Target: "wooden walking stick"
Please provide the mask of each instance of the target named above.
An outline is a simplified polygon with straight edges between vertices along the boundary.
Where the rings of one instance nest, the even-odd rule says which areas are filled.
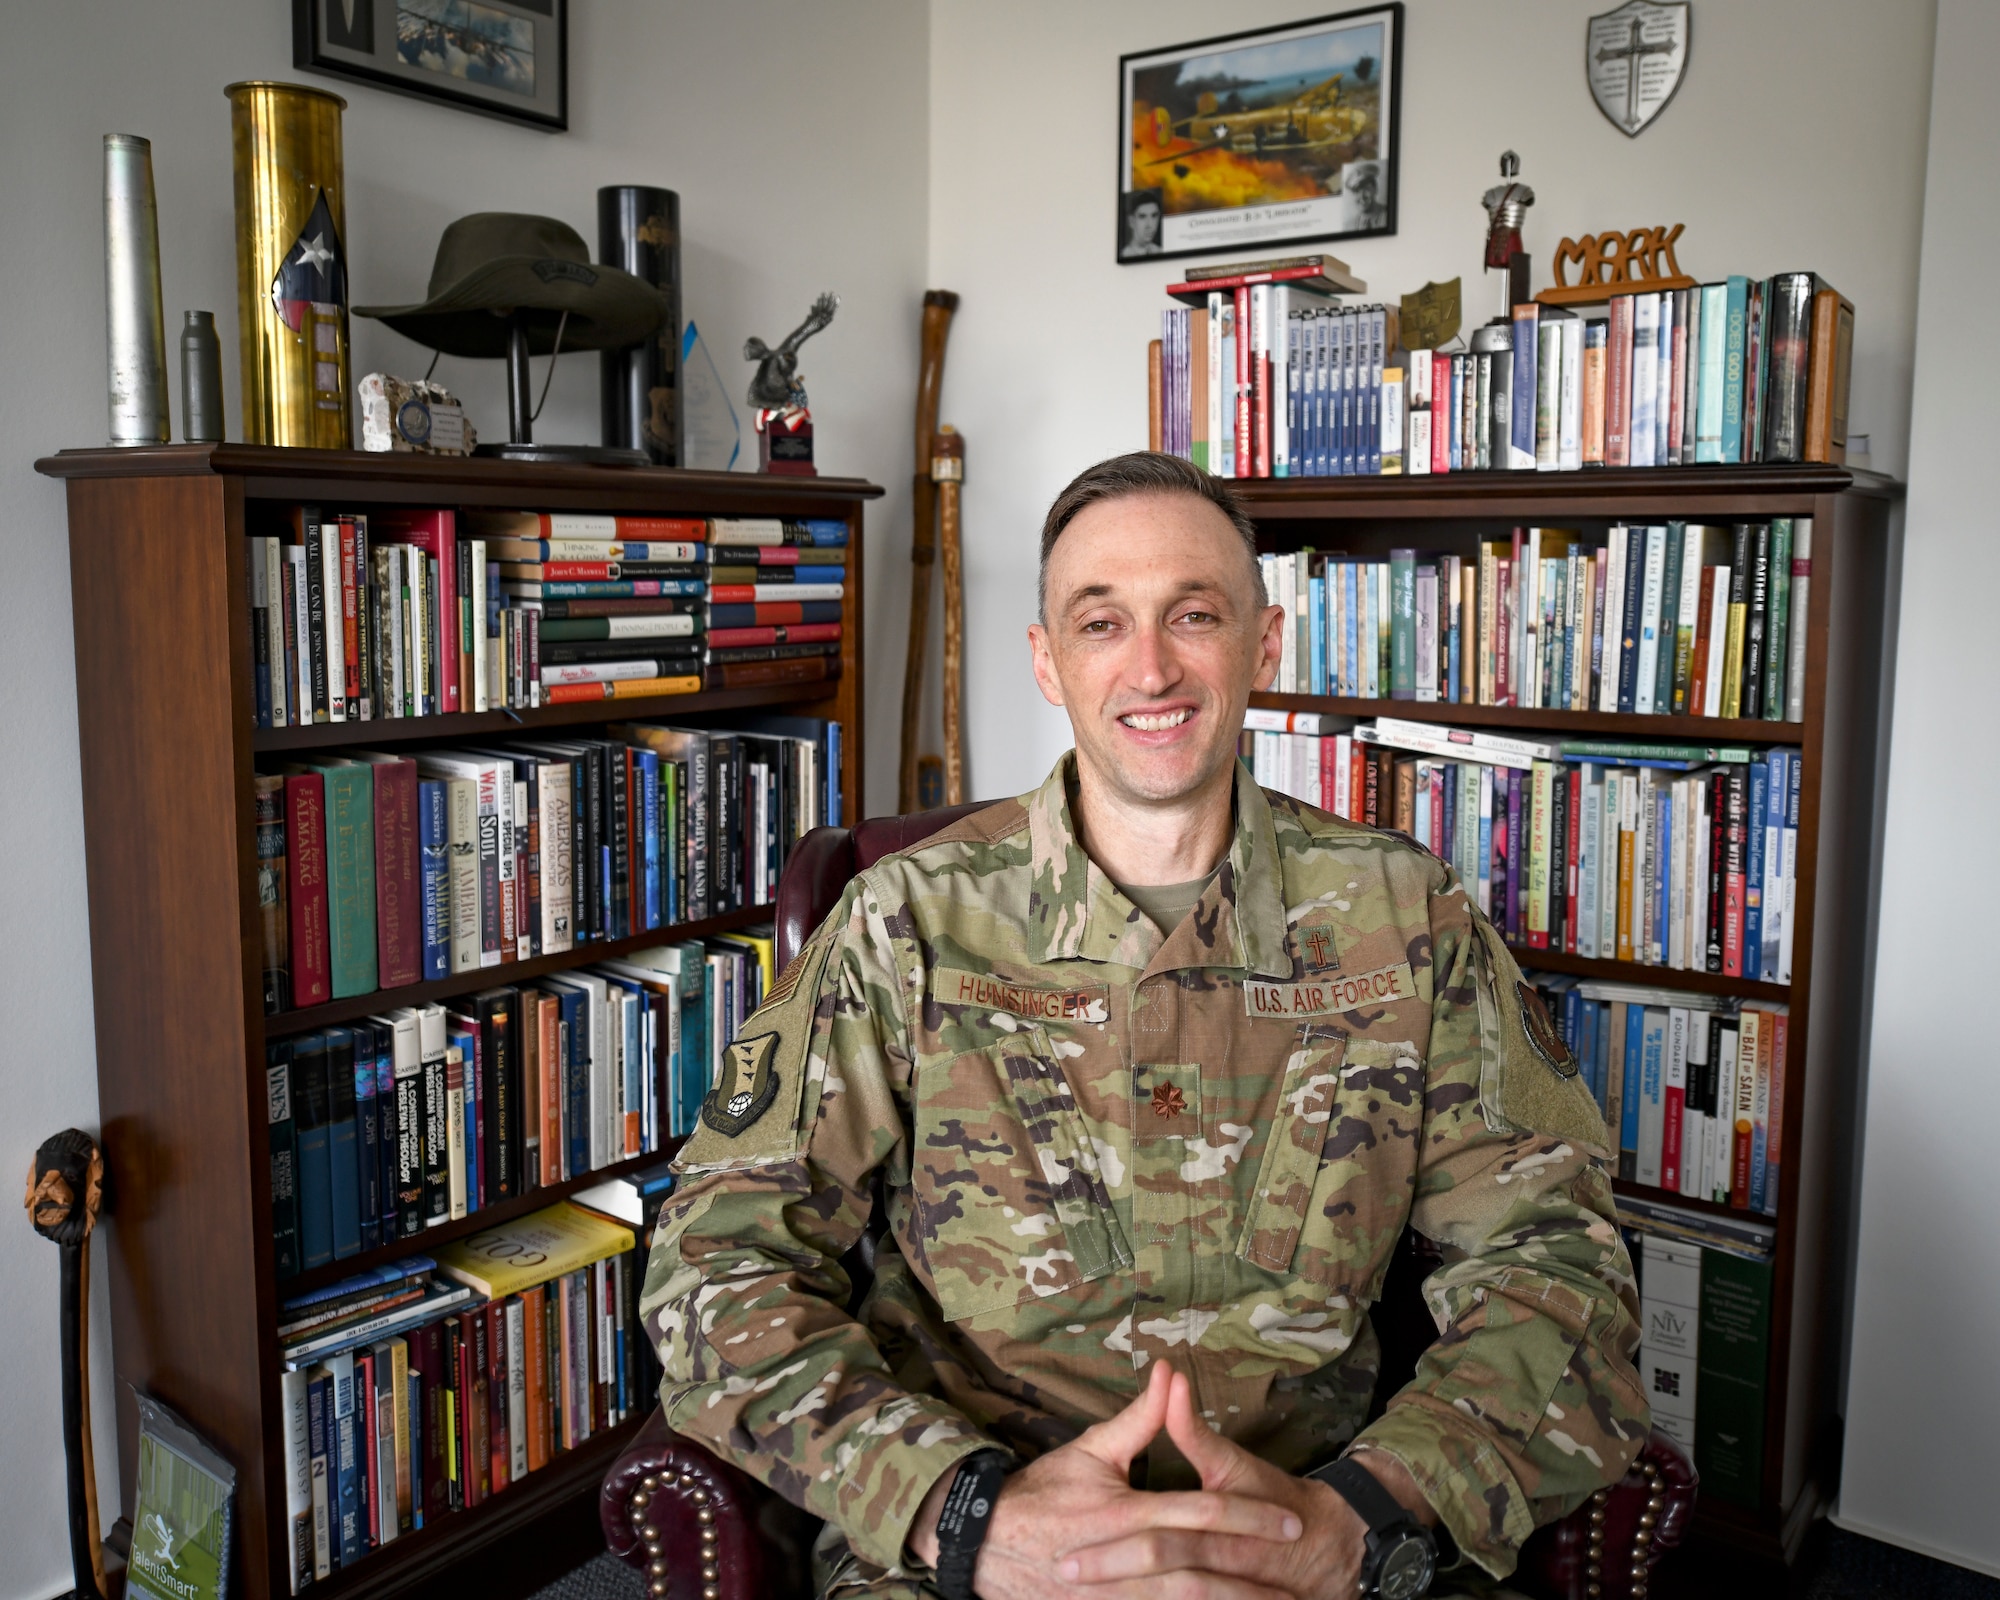
[[[74,1128],[46,1140],[36,1152],[28,1177],[25,1205],[34,1230],[61,1248],[60,1285],[61,1383],[69,1536],[76,1600],[102,1600],[108,1591],[102,1555],[89,1407],[88,1338],[89,1239],[98,1218],[103,1196],[103,1159],[94,1140]]]
[[[948,290],[928,290],[923,297],[920,371],[916,402],[912,491],[913,530],[909,644],[903,697],[897,810],[907,813],[917,808],[918,723],[927,640],[928,611],[936,547],[934,486],[930,470],[932,440],[936,430],[943,361],[951,318],[959,297]]]
[[[943,625],[943,709],[945,804],[953,807],[965,801],[962,711],[964,606],[961,553],[960,495],[964,472],[964,440],[951,426],[945,424],[934,437],[930,468],[938,499],[944,612]]]

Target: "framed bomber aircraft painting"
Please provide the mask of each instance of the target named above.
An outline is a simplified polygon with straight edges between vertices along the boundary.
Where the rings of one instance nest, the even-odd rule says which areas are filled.
[[[295,67],[372,83],[377,86],[554,131],[567,130],[567,0],[292,0]]]
[[[1122,263],[1313,241],[1388,235],[1395,233],[1403,5],[1396,3],[1122,56],[1120,60],[1120,131],[1117,259]]]

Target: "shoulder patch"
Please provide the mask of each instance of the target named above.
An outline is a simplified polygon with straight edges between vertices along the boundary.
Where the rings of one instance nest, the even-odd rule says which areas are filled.
[[[1470,925],[1479,944],[1475,964],[1483,1053],[1480,1099],[1490,1125],[1567,1140],[1601,1159],[1613,1150],[1596,1101],[1583,1081],[1575,1059],[1533,988],[1525,982],[1515,959],[1489,921],[1475,914]]]
[[[815,1018],[827,962],[838,941],[829,935],[805,947],[788,967],[724,1053],[719,1079],[702,1103],[701,1115],[673,1164],[682,1173],[760,1165],[789,1158],[804,1149],[811,1108],[806,1105],[806,1068],[816,1029]]]

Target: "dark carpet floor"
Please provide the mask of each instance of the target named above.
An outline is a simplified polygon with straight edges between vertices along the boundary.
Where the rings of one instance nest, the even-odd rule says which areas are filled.
[[[1733,1600],[1737,1596],[1782,1597],[1786,1600],[2000,1600],[2000,1581],[1822,1523],[1812,1532],[1798,1564],[1790,1573],[1749,1571],[1725,1562],[1711,1563],[1688,1551],[1686,1561],[1677,1556],[1659,1571],[1654,1594],[1661,1600]],[[638,1573],[607,1553],[577,1568],[538,1593],[532,1600],[643,1600],[644,1586]]]

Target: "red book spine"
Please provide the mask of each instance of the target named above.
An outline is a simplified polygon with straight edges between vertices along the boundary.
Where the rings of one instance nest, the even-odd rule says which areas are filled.
[[[1366,785],[1366,746],[1355,740],[1350,750],[1348,819],[1354,821],[1364,821]]]
[[[1320,810],[1337,814],[1335,802],[1338,792],[1338,744],[1335,736],[1327,735],[1318,740],[1321,803]]]
[[[1428,793],[1429,829],[1434,854],[1441,854],[1444,836],[1445,814],[1445,787],[1441,767],[1434,764]]]
[[[1738,1209],[1749,1209],[1750,1175],[1753,1151],[1753,1123],[1749,1117],[1738,1118],[1731,1109],[1732,1149],[1730,1205]],[[1746,1068],[1739,1052],[1738,1070],[1739,1078]],[[1754,1061],[1747,1068],[1754,1073]]]
[[[826,623],[716,629],[709,630],[706,637],[709,648],[720,648],[814,642],[834,642],[841,638],[842,624]]]
[[[658,518],[620,515],[616,519],[616,530],[620,541],[646,542],[655,540],[705,543],[708,539],[709,528],[707,518]]]
[[[287,833],[288,902],[293,1003],[297,1008],[330,1001],[330,936],[323,778],[318,773],[288,775],[285,781]]]
[[[1581,843],[1582,773],[1580,768],[1572,766],[1567,775],[1569,793],[1566,815],[1565,924],[1563,948],[1570,953],[1577,953],[1580,916],[1579,902],[1581,873],[1579,862]]]
[[[507,1487],[511,1479],[511,1453],[509,1441],[508,1366],[504,1302],[488,1304],[483,1313],[486,1323],[488,1419],[488,1437],[490,1456],[490,1482],[495,1493]]]
[[[611,561],[566,561],[546,561],[538,564],[540,581],[605,581],[618,579],[622,564]]]
[[[1339,292],[1319,266],[1306,265],[1207,279],[1185,281],[1168,287],[1166,293],[1171,296],[1200,295],[1264,283],[1295,283],[1310,280],[1325,284],[1329,292]]]
[[[755,584],[710,584],[707,600],[712,604],[739,603],[756,603],[758,599]]]
[[[449,1510],[449,1485],[447,1480],[445,1446],[446,1406],[441,1325],[433,1321],[409,1336],[411,1368],[420,1378],[419,1392],[423,1408],[421,1472],[417,1474],[417,1507],[425,1523]]]
[[[754,603],[754,615],[757,626],[794,625],[803,625],[803,602],[767,601]]]
[[[731,550],[731,561],[739,561],[754,551],[756,564],[769,566],[786,565],[796,566],[800,564],[800,547],[789,545],[744,547]]]
[[[1788,1012],[1764,1012],[1761,1025],[1770,1032],[1770,1077],[1768,1098],[1766,1211],[1774,1216],[1777,1211],[1783,1139],[1786,1052],[1788,1044]]]
[[[1509,621],[1512,605],[1513,561],[1503,557],[1496,562],[1496,621],[1493,645],[1495,665],[1494,674],[1496,703],[1503,706],[1512,705],[1514,701],[1511,685],[1512,628]]]
[[[437,667],[444,713],[462,710],[460,671],[461,654],[458,582],[459,562],[454,511],[435,511],[402,511],[379,514],[384,537],[408,542],[437,561],[439,631]]]
[[[1679,463],[1685,424],[1684,409],[1685,378],[1689,356],[1687,319],[1685,313],[1676,319],[1672,332],[1671,347],[1671,377],[1667,464]],[[1689,292],[1684,300],[1700,293],[1698,289]]]
[[[343,518],[339,523],[339,567],[341,578],[341,622],[344,647],[344,680],[350,720],[358,720],[358,703],[364,691],[362,665],[359,659],[358,608],[356,581],[356,527],[352,518]]]
[[[484,1501],[493,1491],[490,1433],[490,1369],[488,1321],[483,1309],[469,1314],[470,1331],[466,1412],[469,1432],[467,1486],[468,1505]]]
[[[1236,478],[1248,478],[1254,476],[1254,443],[1251,384],[1252,351],[1251,296],[1248,286],[1238,286],[1233,289],[1235,370],[1234,374],[1236,417],[1234,436],[1236,443]]]
[[[389,988],[417,983],[422,975],[422,918],[417,770],[412,760],[395,760],[373,765],[376,898],[380,987]]]
[[[371,1351],[356,1351],[354,1369],[355,1405],[362,1458],[360,1475],[362,1539],[363,1547],[371,1549],[378,1545],[380,1532],[379,1436],[375,1394],[375,1357]]]
[[[1629,465],[1629,447],[1633,331],[1632,304],[1630,296],[1615,296],[1610,300],[1606,348],[1605,466],[1620,467]]]
[[[1660,1187],[1670,1192],[1679,1192],[1681,1188],[1681,1166],[1686,1092],[1684,1086],[1668,1085],[1663,1090],[1662,1158]]]
[[[1727,821],[1725,837],[1723,934],[1723,973],[1728,976],[1742,976],[1745,893],[1744,859],[1745,855],[1745,796],[1741,767],[1732,767],[1729,772]]]
[[[1431,470],[1433,474],[1447,474],[1450,470],[1450,445],[1452,408],[1450,404],[1452,356],[1434,354],[1432,364],[1432,387]]]

